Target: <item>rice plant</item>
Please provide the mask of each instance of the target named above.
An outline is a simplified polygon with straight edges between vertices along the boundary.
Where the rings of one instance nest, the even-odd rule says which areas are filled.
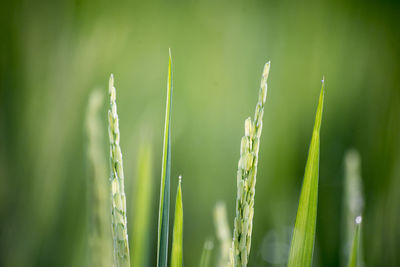
[[[237,179],[236,214],[234,221],[233,240],[230,233],[225,204],[219,203],[215,206],[214,217],[217,235],[220,246],[216,258],[218,267],[234,266],[247,267],[249,258],[254,214],[254,200],[259,148],[263,122],[262,121],[267,93],[267,82],[271,62],[267,62],[264,67],[254,118],[246,118],[245,123],[245,135],[241,138],[240,157],[238,165]],[[308,155],[288,261],[288,267],[304,267],[311,266],[314,244],[316,225],[318,194],[320,135],[324,98],[324,79],[321,87],[313,132]],[[114,263],[115,267],[124,266],[130,266],[129,247],[128,243],[125,194],[122,155],[120,146],[119,125],[116,102],[116,91],[112,74],[109,85],[110,107],[108,113],[110,149],[112,205],[112,231],[114,250]],[[161,175],[157,247],[157,267],[166,267],[168,263],[168,240],[169,232],[171,153],[171,111],[173,84],[172,79],[172,59],[170,51],[169,56],[167,90]],[[146,233],[148,233],[150,193],[150,151],[147,145],[141,152],[139,158],[139,171],[138,196],[135,202],[135,211],[144,214],[144,218],[136,218],[134,233],[135,237],[132,263],[136,266],[146,265]],[[183,207],[181,177],[179,177],[176,198],[170,266],[175,267],[183,267]],[[349,214],[362,213],[362,201],[358,170],[359,164],[353,154],[349,154],[346,158],[347,181],[346,198],[349,208]],[[360,228],[361,216],[356,218],[356,224],[348,266],[355,267],[359,258]],[[208,238],[205,242],[200,261],[200,267],[208,267],[211,263],[211,257],[214,244],[212,239]]]
[[[270,67],[270,62],[267,62],[264,67],[254,118],[253,121],[250,117],[245,120],[245,136],[242,137],[240,151],[240,159],[238,164],[237,179],[236,215],[234,222],[234,230],[232,246],[233,260],[234,266],[247,266],[249,254],[250,254],[252,228],[254,212],[254,202],[256,178],[260,140],[262,128],[262,121],[267,93],[267,83]]]
[[[126,205],[126,199],[124,187],[124,177],[122,155],[120,144],[119,119],[118,118],[116,100],[116,90],[114,86],[114,78],[112,74],[109,81],[110,108],[108,111],[109,133],[110,150],[111,182],[112,210],[112,231],[114,247],[114,263],[116,267],[130,267],[130,262],[129,247],[127,226]]]
[[[109,85],[110,107],[108,112],[109,128],[111,174],[112,212],[112,229],[114,253],[114,265],[117,267],[130,267],[130,262],[128,236],[127,231],[126,200],[124,186],[124,178],[122,156],[120,145],[119,123],[116,102],[116,90],[114,86],[114,82],[113,75],[111,75]],[[170,187],[171,152],[170,137],[171,133],[170,122],[171,115],[170,115],[172,95],[172,60],[170,51],[169,58],[166,113],[162,165],[159,216],[157,256],[157,266],[167,266],[168,260],[168,242]],[[134,230],[135,238],[134,247],[136,252],[141,254],[133,257],[133,263],[137,266],[142,266],[145,261],[143,256],[146,236],[144,236],[148,223],[149,197],[150,191],[149,176],[150,152],[148,146],[140,154],[140,165],[138,190],[140,190],[136,205],[137,210],[147,218],[137,218]],[[171,266],[178,267],[182,267],[183,219],[183,212],[181,182],[180,177],[178,187],[175,211],[174,236],[173,242]]]
[[[293,232],[288,264],[289,267],[304,267],[311,266],[314,245],[317,211],[318,191],[319,169],[320,132],[320,131],[322,117],[324,96],[324,80],[322,80],[322,84],[315,121],[313,132],[306,165],[303,183],[301,191],[295,226]]]

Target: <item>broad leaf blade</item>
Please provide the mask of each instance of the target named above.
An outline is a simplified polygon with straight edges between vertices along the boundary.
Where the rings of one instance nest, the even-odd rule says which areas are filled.
[[[348,266],[349,267],[357,267],[358,265],[359,244],[360,242],[360,230],[362,218],[359,215],[355,220],[356,225],[355,228],[354,236],[352,244],[352,247],[349,259]]]
[[[320,131],[323,108],[324,92],[324,81],[322,81],[322,85],[316,116],[308,157],[306,165],[305,172],[299,203],[290,251],[288,266],[291,267],[302,267],[311,266],[313,251],[315,236],[317,210],[318,192],[319,168]]]
[[[170,193],[170,177],[171,155],[171,143],[170,139],[171,131],[170,125],[171,113],[171,108],[173,84],[172,79],[172,64],[171,51],[169,51],[169,62],[168,73],[167,94],[165,120],[164,137],[163,146],[162,169],[161,177],[160,196],[159,214],[158,227],[158,240],[157,263],[157,267],[166,267],[168,260],[168,241],[169,219]]]
[[[175,208],[175,217],[174,222],[173,239],[171,257],[171,267],[181,267],[182,265],[183,238],[183,209],[182,198],[181,181],[181,177],[179,177],[179,182],[177,192]]]

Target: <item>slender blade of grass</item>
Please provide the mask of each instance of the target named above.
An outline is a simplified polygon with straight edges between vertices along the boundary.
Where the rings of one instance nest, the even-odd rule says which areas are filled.
[[[134,206],[136,208],[131,212],[135,214],[133,224],[133,235],[132,250],[136,254],[131,259],[133,267],[142,267],[148,265],[148,252],[150,237],[149,239],[150,225],[150,217],[152,193],[153,192],[152,187],[153,180],[152,179],[152,149],[150,144],[147,139],[141,142],[142,144],[139,150],[137,167],[138,175],[137,173],[136,194]]]
[[[220,202],[215,205],[214,211],[214,221],[216,229],[216,233],[219,244],[219,250],[217,262],[216,266],[221,267],[225,267],[230,266],[231,262],[231,249],[232,239],[228,222],[227,215],[226,206],[224,202]]]
[[[359,152],[354,149],[350,149],[345,155],[344,163],[345,167],[344,193],[343,210],[344,219],[343,223],[344,228],[342,246],[343,253],[342,260],[342,266],[347,266],[351,246],[354,234],[353,234],[355,227],[353,219],[363,213],[364,205],[364,201],[362,181],[361,170],[361,158]],[[362,247],[360,243],[359,252],[359,256],[358,260],[362,263]]]
[[[104,104],[104,96],[100,90],[95,90],[90,95],[87,113],[86,124],[88,139],[88,156],[90,163],[88,186],[89,204],[89,243],[90,255],[89,266],[95,266],[104,267],[112,265],[112,259],[110,219],[108,212],[110,208],[110,201],[107,192],[107,166],[105,150],[103,149],[104,139],[102,124],[100,117],[100,112]]]
[[[312,137],[307,161],[303,183],[301,191],[299,203],[290,251],[288,266],[291,267],[302,267],[311,266],[314,245],[317,211],[318,191],[319,169],[320,132],[320,129],[322,117],[324,96],[324,80],[322,80],[322,84]]]
[[[173,89],[172,72],[172,63],[171,50],[169,50],[168,82],[167,85],[167,96],[166,105],[165,122],[163,146],[162,167],[161,179],[160,194],[159,216],[158,225],[158,235],[157,258],[157,267],[166,267],[168,260],[168,241],[169,219],[170,197],[170,178],[171,156],[171,146],[170,142],[171,130],[170,126],[171,112],[172,93]]]
[[[356,225],[355,228],[353,241],[348,264],[348,267],[357,267],[358,265],[359,250],[360,236],[360,230],[361,226],[362,218],[361,216],[358,216],[355,220]]]
[[[181,267],[182,265],[183,238],[183,211],[182,196],[181,181],[181,177],[180,175],[176,198],[175,211],[174,227],[173,234],[173,239],[171,257],[171,267]]]
[[[204,244],[204,245],[200,260],[200,267],[208,267],[210,266],[211,256],[214,246],[213,240],[211,238],[207,238]]]
[[[124,266],[128,267],[130,264],[129,245],[127,227],[126,204],[126,199],[124,187],[124,176],[122,154],[120,144],[119,119],[118,118],[116,100],[116,90],[114,86],[114,79],[112,74],[109,83],[110,108],[108,112],[109,128],[110,154],[111,177],[112,209],[112,229],[114,245],[114,262],[116,267]]]

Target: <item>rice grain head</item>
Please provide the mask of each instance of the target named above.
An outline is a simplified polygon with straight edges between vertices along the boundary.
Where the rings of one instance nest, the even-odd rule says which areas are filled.
[[[114,86],[114,79],[112,74],[109,81],[110,108],[108,111],[109,131],[110,153],[111,177],[110,176],[112,201],[112,228],[114,251],[114,263],[116,267],[130,266],[129,245],[128,241],[126,207],[126,199],[124,187],[124,177],[122,155],[120,144],[119,119],[118,118],[116,100],[116,90]]]
[[[260,138],[262,130],[262,121],[267,93],[267,83],[270,67],[270,62],[266,62],[261,81],[258,100],[255,112],[254,119],[248,118],[245,121],[245,135],[241,138],[240,159],[238,164],[237,179],[236,216],[234,222],[234,232],[232,246],[232,252],[233,264],[235,267],[239,266],[243,267],[247,266],[251,245],[251,239],[254,210],[254,202],[258,155],[260,143]]]

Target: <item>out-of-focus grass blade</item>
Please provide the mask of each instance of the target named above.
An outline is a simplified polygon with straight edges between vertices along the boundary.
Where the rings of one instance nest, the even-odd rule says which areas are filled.
[[[136,188],[136,194],[133,213],[135,214],[133,224],[133,239],[132,250],[134,254],[131,260],[133,267],[142,267],[148,265],[148,255],[149,239],[150,217],[152,193],[152,163],[151,146],[148,141],[144,140],[139,150],[138,156],[137,171],[138,169]]]
[[[346,154],[344,159],[345,171],[344,192],[343,211],[344,219],[343,223],[344,223],[343,241],[342,248],[343,250],[342,265],[347,266],[351,246],[353,238],[353,234],[355,226],[354,223],[354,219],[358,216],[363,213],[364,203],[361,172],[361,159],[360,155],[356,149],[350,149]],[[359,261],[362,262],[362,247],[360,243],[359,252]]]
[[[183,238],[183,207],[182,200],[181,179],[181,175],[179,178],[179,182],[177,192],[175,208],[175,217],[174,222],[173,239],[171,257],[171,267],[181,267],[182,265]]]
[[[171,112],[172,93],[173,89],[172,72],[172,65],[171,50],[169,50],[169,60],[168,73],[167,94],[165,120],[164,137],[163,146],[162,169],[161,177],[160,196],[159,214],[158,227],[158,236],[157,267],[166,267],[168,260],[168,241],[169,219],[170,193],[170,177],[171,155],[171,146],[170,142],[171,130],[170,126]]]
[[[316,116],[308,157],[306,165],[305,172],[299,203],[290,251],[288,266],[291,267],[300,267],[311,266],[313,251],[315,236],[317,210],[318,192],[319,168],[320,133],[320,129],[323,109],[324,93],[324,80],[322,80],[322,84]]]
[[[355,228],[354,236],[348,264],[348,267],[357,267],[358,265],[359,244],[360,242],[360,230],[362,219],[361,215],[360,217],[359,215],[355,220],[356,225]]]
[[[107,168],[105,151],[102,146],[104,142],[102,123],[99,116],[101,109],[104,104],[104,96],[100,90],[95,90],[90,95],[88,106],[86,121],[86,125],[88,138],[88,155],[90,163],[88,186],[89,204],[89,241],[90,255],[89,266],[95,266],[104,267],[112,265],[112,246],[111,231],[110,227],[111,221],[108,213],[111,207],[107,191]]]
[[[217,238],[219,242],[219,246],[218,257],[216,267],[225,267],[229,266],[231,259],[231,254],[232,238],[230,232],[227,216],[226,206],[224,202],[220,202],[215,205],[214,211],[214,220],[216,231]]]
[[[214,247],[214,243],[212,239],[211,238],[207,238],[204,244],[204,245],[200,260],[200,267],[209,267],[210,265],[210,263],[212,251]]]

